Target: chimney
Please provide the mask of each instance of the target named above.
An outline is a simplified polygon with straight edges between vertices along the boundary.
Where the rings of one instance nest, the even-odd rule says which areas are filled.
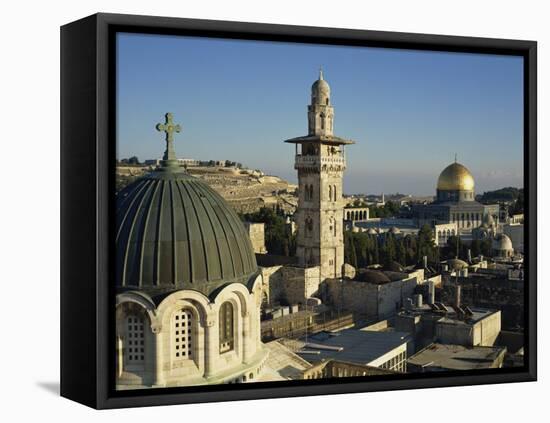
[[[461,306],[461,285],[457,283],[456,285],[455,292],[455,302],[454,307],[457,311]]]
[[[429,282],[428,280],[428,301],[427,299],[428,304],[434,304],[435,302],[435,285],[434,281],[430,280]]]

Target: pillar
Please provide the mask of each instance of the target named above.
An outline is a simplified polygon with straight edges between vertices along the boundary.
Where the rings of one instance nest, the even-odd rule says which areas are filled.
[[[216,365],[219,354],[219,327],[215,324],[216,320],[210,317],[205,324],[205,376],[206,378],[210,377],[214,375],[216,371]]]
[[[251,333],[250,314],[251,313],[247,312],[243,314],[243,362],[248,363],[252,357],[252,350],[254,339]]]
[[[124,363],[123,365],[123,354],[124,356],[123,347],[123,342],[122,337],[118,336],[117,335],[116,342],[116,353],[117,377],[121,377],[122,375]]]
[[[154,334],[154,338],[155,357],[154,364],[153,381],[153,385],[160,386],[164,385],[165,383],[163,368],[164,359],[163,355],[164,353],[164,349],[162,343],[162,336],[159,330],[153,332]]]

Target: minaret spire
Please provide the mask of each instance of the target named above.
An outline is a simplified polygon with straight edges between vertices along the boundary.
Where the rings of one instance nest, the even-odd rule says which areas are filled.
[[[323,70],[321,65],[319,68],[319,80],[323,80],[324,79],[323,76]]]
[[[457,153],[455,153],[455,155],[454,162],[457,163]]]

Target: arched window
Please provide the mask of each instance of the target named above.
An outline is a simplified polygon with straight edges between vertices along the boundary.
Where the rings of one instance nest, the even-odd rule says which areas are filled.
[[[332,201],[332,187],[333,186],[329,185],[329,191],[328,189],[329,197],[329,201]]]
[[[125,351],[125,362],[128,364],[144,364],[145,355],[144,334],[145,334],[143,317],[134,314],[128,316],[126,320],[126,344],[124,349]]]
[[[194,322],[193,315],[189,309],[182,309],[175,312],[172,319],[172,359],[175,361],[187,360],[192,359],[193,353],[192,354],[193,346],[193,330]]]
[[[305,220],[306,237],[311,237],[311,236],[313,229],[313,222],[312,218],[308,216]]]
[[[226,301],[221,305],[219,313],[219,332],[220,354],[234,349],[234,314],[233,307],[232,303]]]
[[[336,185],[333,185],[333,201],[336,201],[337,199],[337,192]]]

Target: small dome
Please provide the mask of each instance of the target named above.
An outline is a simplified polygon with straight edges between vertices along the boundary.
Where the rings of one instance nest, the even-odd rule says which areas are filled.
[[[325,105],[330,103],[330,87],[328,83],[324,80],[322,70],[320,70],[319,79],[314,82],[311,88],[312,104],[321,104]]]
[[[438,190],[447,191],[473,191],[475,185],[473,176],[467,168],[461,164],[455,162],[445,168],[441,173],[438,179],[437,188]]]
[[[403,266],[399,263],[395,261],[391,261],[386,267],[386,270],[393,272],[403,273]]]
[[[367,234],[370,235],[377,235],[377,231],[373,228],[372,227],[368,229]]]
[[[493,250],[502,251],[512,251],[513,249],[513,245],[511,239],[505,234],[498,234],[493,240],[492,246]]]
[[[465,262],[465,261],[458,259],[450,259],[445,262],[448,264],[450,270],[460,270],[468,267],[468,263]]]
[[[387,283],[391,281],[388,276],[385,275],[382,271],[366,269],[359,269],[356,274],[355,280],[365,282],[376,284],[380,284]]]

